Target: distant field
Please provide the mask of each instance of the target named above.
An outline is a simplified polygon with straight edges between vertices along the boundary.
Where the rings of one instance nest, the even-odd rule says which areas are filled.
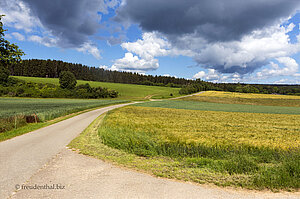
[[[121,103],[127,101],[123,100],[96,100],[74,99],[40,99],[36,98],[32,99],[28,98],[0,98],[0,133],[8,131],[14,128],[18,128],[27,124],[26,117],[31,115],[36,114],[39,121],[44,122],[64,115],[76,112],[87,109],[113,104]]]
[[[140,104],[137,104],[134,106],[149,107],[172,108],[179,109],[197,110],[208,111],[212,111],[235,112],[258,113],[283,114],[293,114],[300,115],[300,107],[292,107],[270,106],[251,105],[235,104],[230,104],[216,103],[204,102],[194,101],[172,100],[164,100],[162,101],[156,101],[148,102]]]
[[[281,95],[265,94],[240,93],[232,92],[211,91],[207,91],[203,93],[202,94],[185,98],[183,100],[193,101],[210,102],[216,103],[237,104],[260,105],[275,106],[277,106],[300,107],[300,96]]]
[[[120,95],[119,98],[122,99],[128,99],[139,100],[153,98],[153,99],[164,98],[168,98],[173,97],[169,95],[172,93],[174,98],[175,97],[180,96],[179,93],[180,88],[163,87],[155,86],[136,85],[132,84],[127,84],[113,83],[103,82],[85,81],[79,80],[77,81],[78,85],[83,84],[89,83],[92,87],[100,87],[98,86],[104,87],[118,91]],[[29,82],[42,83],[50,83],[54,84],[59,85],[59,80],[56,78],[47,78],[29,77],[25,77],[15,76],[15,78],[21,79]]]
[[[99,137],[105,145],[142,157],[149,157],[143,160],[143,168],[163,176],[198,182],[209,182],[221,185],[231,185],[252,188],[291,189],[299,189],[300,185],[300,115],[290,115],[268,114],[228,112],[204,111],[131,106],[109,112],[99,128]],[[158,165],[153,168],[147,167],[147,165]],[[129,162],[123,158],[123,162]]]
[[[245,98],[254,99],[252,98],[259,99],[296,99],[300,100],[300,96],[284,95],[268,94],[264,94],[246,93],[230,92],[214,91],[207,91],[197,96],[205,96],[216,97],[220,97],[225,98],[223,97],[230,98]]]

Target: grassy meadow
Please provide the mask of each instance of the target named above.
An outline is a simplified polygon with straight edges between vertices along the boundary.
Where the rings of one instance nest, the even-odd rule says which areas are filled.
[[[279,106],[296,107],[300,107],[300,96],[282,95],[261,94],[247,93],[228,92],[214,91],[207,91],[201,94],[189,97],[184,98],[183,100],[189,101],[208,102],[216,103],[237,104],[257,105],[274,106]]]
[[[3,133],[9,134],[9,130],[14,130],[20,127],[27,125],[28,123],[45,122],[61,116],[80,111],[97,107],[105,106],[120,103],[127,102],[124,100],[101,100],[79,99],[43,99],[33,98],[35,99],[27,98],[0,98],[0,135],[3,136]]]
[[[180,88],[163,87],[155,86],[138,85],[132,84],[111,83],[105,82],[99,82],[89,81],[77,80],[77,84],[79,85],[88,83],[93,87],[104,87],[115,90],[119,92],[119,96],[118,99],[142,100],[152,98],[154,99],[167,98],[180,96],[179,93]],[[47,78],[29,77],[13,76],[16,78],[30,82],[39,83],[49,83],[59,85],[59,79],[57,78]],[[171,92],[173,96],[170,96]]]
[[[299,189],[300,185],[300,115],[273,114],[203,111],[150,107],[130,106],[111,111],[104,119],[98,132],[99,141],[110,147],[135,155],[148,158],[152,161],[164,161],[160,158],[165,157],[170,160],[169,168],[164,166],[161,176],[201,182],[209,182],[224,186],[229,185],[261,189],[265,188],[295,190]],[[178,175],[179,171],[185,174]]]

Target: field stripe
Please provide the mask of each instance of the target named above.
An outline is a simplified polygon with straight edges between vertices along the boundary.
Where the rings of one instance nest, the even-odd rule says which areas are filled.
[[[175,101],[165,100],[163,101],[152,101],[134,105],[134,106],[149,107],[171,108],[180,109],[196,110],[211,111],[235,112],[260,113],[279,114],[283,114],[300,115],[300,107],[289,107],[269,106],[253,105],[231,104],[214,103],[206,102],[183,101]]]

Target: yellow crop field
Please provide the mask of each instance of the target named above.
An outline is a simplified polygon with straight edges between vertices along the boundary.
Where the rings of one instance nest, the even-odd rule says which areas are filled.
[[[193,101],[210,102],[214,103],[233,104],[237,104],[258,105],[271,106],[294,107],[300,107],[300,96],[283,95],[263,94],[245,93],[231,92],[211,91],[207,91],[197,95],[192,96],[188,97],[182,99],[188,101]]]
[[[213,91],[207,91],[203,93],[196,96],[218,97],[227,98],[238,98],[263,99],[296,99],[300,100],[300,96],[284,95],[266,94],[245,93],[232,92]]]
[[[105,126],[116,127],[121,127],[139,132],[143,132],[155,137],[160,140],[167,142],[177,141],[188,144],[190,143],[208,146],[237,147],[245,146],[260,147],[265,147],[275,149],[287,150],[300,147],[300,115],[288,115],[247,113],[203,111],[184,110],[159,108],[138,107],[130,106],[113,112],[105,122]]]
[[[128,106],[108,113],[99,129],[99,136],[101,143],[129,154],[134,154],[140,157],[149,157],[143,161],[153,162],[163,157],[171,159],[169,167],[165,166],[160,175],[172,177],[175,171],[174,178],[178,177],[179,173],[183,173],[184,179],[190,179],[196,182],[205,181],[219,184],[220,180],[214,176],[227,176],[221,180],[223,185],[235,185],[254,188],[287,189],[293,189],[298,190],[300,186],[300,115],[273,114],[211,111],[206,111],[164,108],[150,107]],[[177,162],[173,172],[174,162]]]

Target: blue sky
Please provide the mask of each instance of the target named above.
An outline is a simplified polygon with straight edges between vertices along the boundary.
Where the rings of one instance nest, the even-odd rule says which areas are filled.
[[[300,26],[300,1],[290,1],[278,0],[277,4],[270,0],[253,0],[252,2],[242,3],[235,0],[229,0],[226,5],[220,0],[211,1],[205,0],[201,1],[187,0],[184,4],[178,0],[161,1],[131,0],[124,1],[118,0],[67,0],[63,1],[55,0],[42,2],[37,0],[3,0],[0,4],[0,14],[6,14],[3,20],[6,30],[6,39],[18,45],[26,54],[22,59],[54,59],[91,66],[102,67],[110,70],[129,71],[155,75],[167,75],[191,79],[200,78],[204,80],[215,82],[277,83],[300,84]]]

